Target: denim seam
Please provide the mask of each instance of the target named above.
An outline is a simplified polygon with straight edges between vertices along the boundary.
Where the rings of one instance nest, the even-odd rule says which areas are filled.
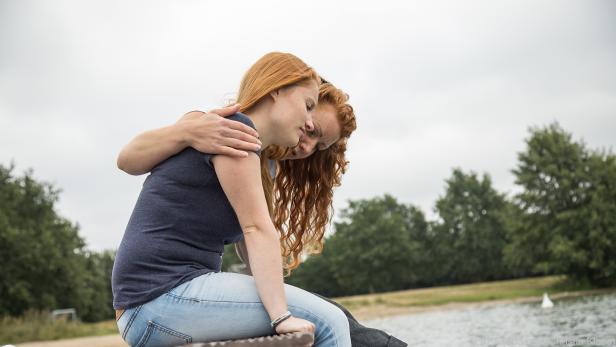
[[[140,306],[136,308],[136,309],[130,317],[126,327],[124,330],[122,337],[124,339],[125,339],[127,334],[135,319],[140,310],[141,310],[142,306]]]
[[[136,347],[141,347],[145,345],[149,339],[152,333],[152,329],[150,329],[150,326],[148,321],[148,326],[146,327],[146,331],[144,335],[142,336],[138,342]]]
[[[164,294],[171,297],[177,299],[196,302],[204,302],[223,303],[227,303],[248,304],[262,304],[262,302],[251,302],[237,301],[215,300],[198,299],[193,297],[186,297],[173,294],[169,293]]]
[[[192,337],[188,335],[178,332],[172,329],[159,324],[149,319],[148,324],[148,325],[155,329],[167,334],[172,335],[179,338],[184,340],[186,344],[192,342]]]

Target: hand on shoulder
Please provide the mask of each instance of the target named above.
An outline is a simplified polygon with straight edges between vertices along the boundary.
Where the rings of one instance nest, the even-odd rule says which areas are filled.
[[[239,105],[228,106],[228,107],[212,110],[208,112],[196,111],[192,111],[185,114],[177,121],[175,125],[186,145],[204,153],[219,154],[237,157],[247,157],[247,151],[255,151],[259,150],[261,145],[256,130],[242,123],[224,118],[239,112]]]

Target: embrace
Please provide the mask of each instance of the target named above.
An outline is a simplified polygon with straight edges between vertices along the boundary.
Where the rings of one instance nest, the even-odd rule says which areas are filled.
[[[323,247],[323,235],[332,215],[333,189],[339,185],[348,163],[345,158],[347,140],[356,128],[354,112],[345,93],[320,77],[314,69],[292,54],[273,52],[262,57],[246,72],[240,84],[236,104],[206,113],[198,111],[187,112],[175,125],[142,133],[125,146],[118,158],[118,168],[135,175],[149,172],[129,220],[115,259],[112,277],[113,302],[119,333],[130,346],[174,346],[188,343],[235,339],[303,331],[313,333],[316,346],[344,346],[361,345],[404,346],[407,345],[381,331],[363,327],[342,307],[320,296],[284,283],[283,277],[301,264],[302,253],[319,253]],[[220,272],[225,244],[233,243],[250,274]]]

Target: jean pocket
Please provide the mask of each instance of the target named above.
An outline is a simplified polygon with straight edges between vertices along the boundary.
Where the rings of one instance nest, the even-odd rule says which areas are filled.
[[[136,347],[154,347],[173,346],[191,343],[192,341],[192,337],[169,328],[150,320],[147,323],[147,328],[137,344]]]

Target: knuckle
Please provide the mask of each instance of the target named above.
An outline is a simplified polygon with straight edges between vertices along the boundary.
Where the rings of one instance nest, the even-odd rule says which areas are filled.
[[[190,111],[184,114],[184,116],[186,116],[201,115],[205,114],[205,112],[196,110],[192,110],[194,111]]]
[[[238,139],[245,141],[249,141],[250,139],[250,138],[247,134],[239,132],[237,133],[236,134]]]

